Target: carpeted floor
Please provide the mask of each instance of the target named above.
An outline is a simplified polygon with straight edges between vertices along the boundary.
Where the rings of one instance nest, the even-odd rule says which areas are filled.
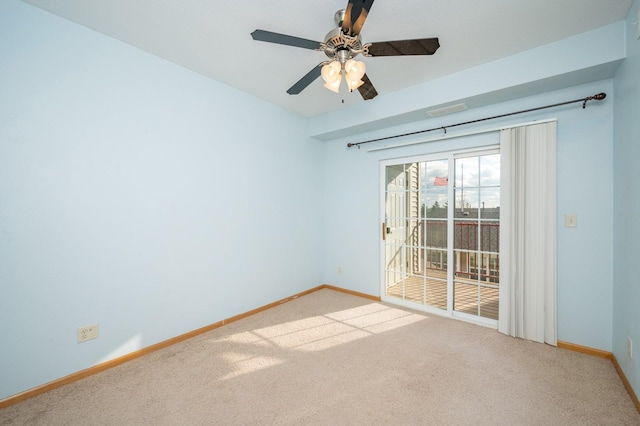
[[[0,410],[0,425],[415,425],[425,424],[486,425],[640,425],[640,416],[610,361],[544,345],[507,337],[491,329],[395,307],[330,290],[324,289],[34,398]]]

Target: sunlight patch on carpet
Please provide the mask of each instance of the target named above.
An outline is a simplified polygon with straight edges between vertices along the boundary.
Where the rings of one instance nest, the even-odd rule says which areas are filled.
[[[426,316],[413,313],[379,304],[371,304],[338,312],[327,315],[329,317],[347,324],[367,331],[375,334],[408,325],[426,319]]]
[[[373,303],[354,308],[288,322],[230,336],[224,339],[232,342],[259,345],[270,344],[281,348],[305,351],[320,351],[357,340],[371,335],[388,331],[424,320],[426,316],[390,307],[377,303]]]
[[[227,380],[246,374],[255,372],[282,364],[284,360],[273,357],[259,356],[250,355],[243,353],[226,352],[222,356],[225,361],[232,367],[232,371],[219,379],[222,380]]]
[[[357,307],[309,317],[272,326],[258,328],[229,335],[217,340],[218,343],[234,345],[235,349],[224,352],[223,357],[231,371],[220,379],[229,379],[282,364],[288,356],[283,353],[283,359],[277,358],[277,351],[317,352],[353,342],[373,335],[390,331],[428,319],[425,315],[391,307],[378,303],[372,303]],[[267,357],[258,354],[257,348],[272,347],[276,352]]]

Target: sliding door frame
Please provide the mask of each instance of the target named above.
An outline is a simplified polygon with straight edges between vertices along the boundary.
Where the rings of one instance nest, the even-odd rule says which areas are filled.
[[[447,309],[441,309],[422,303],[413,302],[387,295],[386,280],[387,273],[386,260],[386,245],[382,235],[380,235],[379,265],[380,269],[380,287],[381,301],[425,312],[447,317],[454,318],[497,329],[498,321],[492,319],[464,313],[454,310],[454,266],[452,262],[455,262],[453,241],[454,227],[449,223],[454,224],[455,203],[454,198],[455,189],[453,184],[449,184],[447,189],[449,208],[447,214]],[[395,165],[440,160],[448,160],[448,179],[453,179],[455,174],[454,163],[459,156],[466,156],[481,155],[488,152],[495,151],[499,152],[499,143],[493,143],[480,145],[470,148],[454,149],[425,154],[380,160],[379,185],[379,222],[382,228],[386,226],[386,167]]]

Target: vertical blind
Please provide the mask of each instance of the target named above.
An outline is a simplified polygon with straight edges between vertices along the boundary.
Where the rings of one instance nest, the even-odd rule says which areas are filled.
[[[500,250],[501,263],[498,330],[505,334],[557,346],[556,303],[556,121],[502,130],[500,139],[502,200]]]

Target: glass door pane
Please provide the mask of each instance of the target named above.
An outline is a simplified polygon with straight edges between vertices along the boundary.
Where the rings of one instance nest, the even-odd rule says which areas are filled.
[[[395,165],[386,167],[385,192],[385,222],[386,238],[385,243],[386,295],[447,310],[447,256],[448,172],[448,159],[433,161]]]
[[[447,228],[448,206],[448,159],[421,162],[421,181],[422,203],[421,208],[423,232],[422,246],[425,254],[423,273],[425,277],[425,304],[447,311],[447,267],[448,233]]]
[[[499,207],[500,195],[499,180],[500,166],[499,153],[455,159],[455,166],[454,253],[455,262],[454,277],[454,310],[459,312],[498,320],[499,270],[499,224],[500,214]]]

